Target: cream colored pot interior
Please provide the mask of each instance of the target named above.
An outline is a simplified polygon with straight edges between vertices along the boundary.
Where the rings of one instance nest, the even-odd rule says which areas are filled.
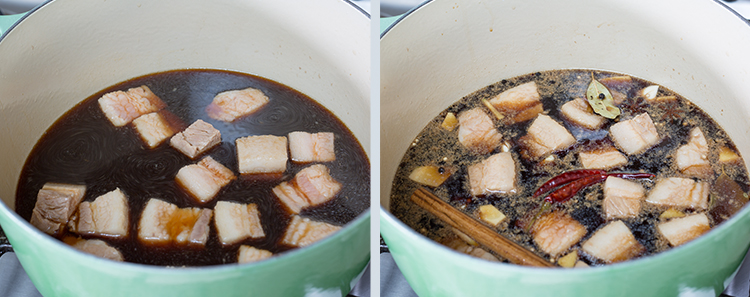
[[[750,35],[738,39],[736,32],[748,32],[747,24],[715,1],[624,1],[610,0],[594,1],[545,1],[543,6],[537,1],[476,1],[469,2],[438,1],[430,2],[399,22],[381,39],[381,203],[387,210],[392,179],[403,153],[426,123],[448,106],[462,97],[499,80],[542,70],[573,68],[600,69],[626,73],[661,84],[685,96],[710,114],[731,136],[744,156],[750,156],[750,116],[750,76],[749,61]],[[706,12],[705,17],[696,17],[697,12]]]
[[[88,1],[75,0],[49,3],[33,13],[33,18],[43,20],[32,26],[22,24],[9,32],[0,45],[0,117],[4,119],[4,134],[25,135],[0,142],[0,169],[0,197],[13,210],[18,175],[28,153],[42,133],[62,114],[84,98],[108,86],[134,77],[165,70],[191,68],[211,68],[232,70],[253,74],[283,83],[313,98],[334,112],[349,127],[369,154],[369,34],[369,20],[345,1],[328,1],[330,5],[317,5],[309,1],[292,1],[286,4],[304,7],[292,10],[285,9],[286,5],[265,5],[263,1],[213,1],[207,6],[204,1]],[[317,21],[318,26],[301,25]],[[335,17],[337,22],[326,22]]]

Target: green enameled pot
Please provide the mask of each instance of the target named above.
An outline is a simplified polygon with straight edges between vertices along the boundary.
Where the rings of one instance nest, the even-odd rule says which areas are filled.
[[[491,1],[469,0],[434,0],[423,4],[392,25],[381,37],[381,205],[381,232],[397,264],[414,290],[421,296],[713,296],[721,293],[732,278],[750,243],[750,208],[745,208],[734,217],[697,240],[660,254],[610,266],[571,270],[534,268],[487,262],[454,252],[413,231],[388,212],[391,183],[400,159],[413,139],[434,116],[462,97],[500,80],[538,71],[571,68],[599,69],[625,73],[661,84],[683,95],[707,112],[726,130],[744,156],[750,156],[750,34],[747,22],[715,0],[602,0],[596,1],[578,0],[545,1],[515,0]]]
[[[55,120],[80,101],[104,88],[125,80],[151,73],[175,69],[198,68],[223,69],[258,75],[287,85],[313,98],[337,115],[352,131],[369,154],[370,21],[368,15],[349,2],[341,0],[286,0],[282,1],[186,0],[135,1],[115,0],[57,0],[46,3],[21,19],[3,35],[0,41],[0,168],[0,223],[26,272],[41,293],[45,296],[346,296],[369,260],[369,210],[360,215],[336,234],[312,246],[287,252],[269,260],[247,265],[224,265],[196,268],[168,268],[108,261],[79,252],[38,231],[14,212],[15,192],[19,174],[28,154],[38,139]]]

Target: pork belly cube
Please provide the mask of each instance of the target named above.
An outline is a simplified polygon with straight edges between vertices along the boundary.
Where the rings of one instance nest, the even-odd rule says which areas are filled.
[[[143,141],[151,148],[153,148],[159,145],[165,140],[171,137],[175,134],[175,131],[161,114],[157,112],[153,112],[140,116],[132,121],[135,128]]]
[[[182,245],[188,244],[195,245],[205,245],[208,237],[210,220],[213,212],[209,209],[191,208],[179,208],[175,205],[161,200],[152,198],[148,202],[141,215],[138,227],[138,238],[143,242],[149,244],[157,244],[174,243]]]
[[[512,193],[516,191],[516,169],[515,162],[511,153],[507,152],[494,154],[481,162],[469,166],[468,171],[471,195],[480,195],[489,194],[494,192],[501,193]]]
[[[126,125],[136,118],[145,114],[158,111],[166,106],[161,99],[152,92],[146,85],[135,88],[131,88],[127,92],[119,91],[111,92],[103,95],[98,101],[100,107],[106,116],[114,126],[119,127]]]
[[[678,246],[694,239],[710,230],[711,226],[708,218],[704,213],[700,213],[680,218],[676,218],[664,223],[659,224],[657,228],[662,235],[667,239],[671,246]]]
[[[86,189],[86,185],[77,185],[54,183],[47,183],[38,191],[37,200],[30,219],[31,224],[47,234],[53,235],[57,235],[66,224],[77,209],[85,193]]]
[[[657,144],[660,140],[658,133],[654,124],[648,113],[642,113],[634,118],[616,123],[610,129],[610,134],[615,144],[629,155],[641,153]]]
[[[297,131],[289,133],[288,137],[291,159],[296,162],[329,162],[335,160],[334,141],[334,134],[330,132],[309,133],[305,132]]]
[[[561,254],[580,241],[586,235],[587,231],[583,225],[566,213],[561,211],[552,211],[541,215],[536,221],[531,229],[534,242],[545,252],[554,257]]]
[[[205,203],[213,199],[220,190],[236,178],[230,170],[208,155],[196,164],[187,165],[179,170],[176,176],[176,181],[201,203]]]
[[[283,173],[286,169],[286,164],[288,159],[287,150],[287,138],[283,136],[264,135],[260,136],[249,136],[237,139],[236,143],[240,173],[246,174],[265,173]]]
[[[221,133],[210,124],[199,119],[183,131],[179,132],[172,137],[170,141],[170,145],[187,156],[192,159],[217,145],[221,142]]]
[[[576,140],[565,127],[547,115],[540,114],[528,128],[527,134],[519,139],[520,143],[525,147],[528,154],[532,159],[537,159],[553,152],[565,149],[575,144]]]
[[[671,177],[657,181],[653,188],[648,194],[646,201],[653,204],[663,206],[669,206],[698,209],[706,209],[708,206],[708,197],[710,186],[704,182],[697,182],[689,178]]]
[[[526,121],[534,118],[544,110],[540,100],[541,98],[536,84],[534,81],[522,84],[507,90],[490,99],[489,102],[500,112],[509,116],[513,123]]]
[[[490,253],[483,249],[479,247],[469,245],[464,241],[458,238],[454,238],[448,242],[442,243],[446,246],[456,251],[479,258],[495,262],[499,262],[499,259]]]
[[[277,196],[285,207],[291,212],[295,214],[300,214],[301,210],[310,206],[310,204],[304,194],[297,190],[294,184],[286,182],[283,182],[278,185],[272,189],[273,193]]]
[[[109,245],[104,241],[98,239],[94,239],[88,240],[70,236],[68,236],[63,239],[63,242],[72,247],[80,251],[100,257],[115,261],[123,261],[124,259],[122,253],[117,249]]]
[[[331,177],[329,173],[329,169],[325,166],[320,164],[316,164],[307,167],[301,170],[295,175],[294,182],[297,188],[307,199],[312,206],[318,205],[326,202],[334,198],[337,193],[341,190],[342,185]]]
[[[609,176],[606,180],[604,186],[604,193],[603,206],[607,219],[636,217],[640,213],[642,200],[645,196],[645,189],[639,183],[616,177]]]
[[[260,90],[253,88],[247,88],[240,90],[234,90],[222,92],[215,96],[211,104],[207,106],[206,111],[210,118],[227,122],[231,122],[239,118],[250,114],[258,110],[269,102],[269,98]]]
[[[585,99],[577,98],[562,105],[560,109],[561,113],[566,119],[575,124],[591,130],[595,130],[601,128],[606,121],[606,118],[596,114]]]
[[[699,127],[695,127],[690,132],[690,138],[688,143],[678,148],[675,154],[675,162],[679,170],[686,175],[701,178],[708,178],[714,174],[708,159],[708,145],[703,133]]]
[[[623,166],[629,162],[626,156],[614,148],[610,147],[610,148],[586,152],[581,152],[578,156],[582,166],[586,169],[602,169],[606,170]]]
[[[221,243],[225,245],[230,245],[239,242],[248,238],[264,238],[265,234],[260,221],[260,216],[256,203],[244,204],[226,201],[219,201],[214,208],[215,214],[215,224]]]
[[[281,242],[286,245],[298,247],[307,246],[324,238],[332,234],[341,229],[341,227],[322,222],[311,220],[307,218],[303,218],[297,215],[294,215],[286,230]]]
[[[129,223],[129,210],[127,196],[118,188],[98,197],[92,202],[83,202],[79,205],[77,216],[74,216],[74,226],[73,231],[80,234],[86,234],[118,238],[126,237],[128,235]]]
[[[245,245],[241,245],[239,249],[238,256],[238,263],[247,263],[260,261],[269,258],[273,256],[273,253],[269,251]]]
[[[503,136],[497,131],[491,118],[480,108],[474,108],[460,113],[458,117],[459,122],[458,139],[460,143],[471,151],[478,154],[486,154],[491,152],[499,146]]]
[[[609,223],[595,232],[582,246],[582,250],[594,257],[608,263],[621,262],[637,256],[644,252],[645,248],[637,241],[628,227],[621,220],[617,220]]]

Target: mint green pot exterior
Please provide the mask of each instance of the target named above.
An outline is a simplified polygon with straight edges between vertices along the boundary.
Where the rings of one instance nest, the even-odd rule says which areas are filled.
[[[15,189],[20,171],[31,148],[48,127],[66,111],[91,94],[115,83],[146,74],[174,69],[197,68],[223,69],[250,73],[281,82],[317,100],[340,118],[357,137],[369,155],[370,151],[369,123],[370,63],[369,17],[349,2],[337,0],[303,1],[252,1],[212,0],[210,4],[200,0],[150,1],[142,2],[115,0],[55,0],[47,3],[19,20],[0,40],[0,139],[0,200],[0,223],[25,270],[39,291],[47,296],[345,296],[357,281],[369,260],[370,211],[366,211],[335,234],[312,246],[283,253],[265,261],[240,265],[234,264],[195,268],[167,268],[109,261],[81,253],[38,231],[14,212]],[[7,29],[5,16],[1,28]]]
[[[750,155],[750,58],[746,53],[750,45],[750,25],[717,2],[706,0],[659,1],[575,0],[549,1],[510,0],[500,1],[457,0],[450,1],[436,0],[427,2],[390,26],[381,37],[381,204],[380,221],[381,233],[397,264],[416,293],[425,296],[718,296],[732,278],[750,245],[750,208],[745,208],[731,220],[717,227],[699,239],[661,254],[614,265],[584,269],[543,269],[488,262],[454,252],[415,232],[388,212],[392,179],[402,155],[418,133],[435,115],[462,97],[499,80],[542,70],[573,68],[601,69],[627,73],[661,84],[682,94],[706,111],[726,129],[745,158]]]

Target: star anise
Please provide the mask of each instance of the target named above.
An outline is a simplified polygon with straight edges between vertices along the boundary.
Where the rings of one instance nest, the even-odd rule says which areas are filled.
[[[638,97],[624,101],[621,105],[623,109],[627,110],[632,114],[638,114],[643,113],[648,104],[642,97]]]
[[[681,118],[681,110],[680,110],[678,105],[672,102],[666,102],[657,106],[663,111],[662,120],[665,121],[672,122],[679,121]]]

